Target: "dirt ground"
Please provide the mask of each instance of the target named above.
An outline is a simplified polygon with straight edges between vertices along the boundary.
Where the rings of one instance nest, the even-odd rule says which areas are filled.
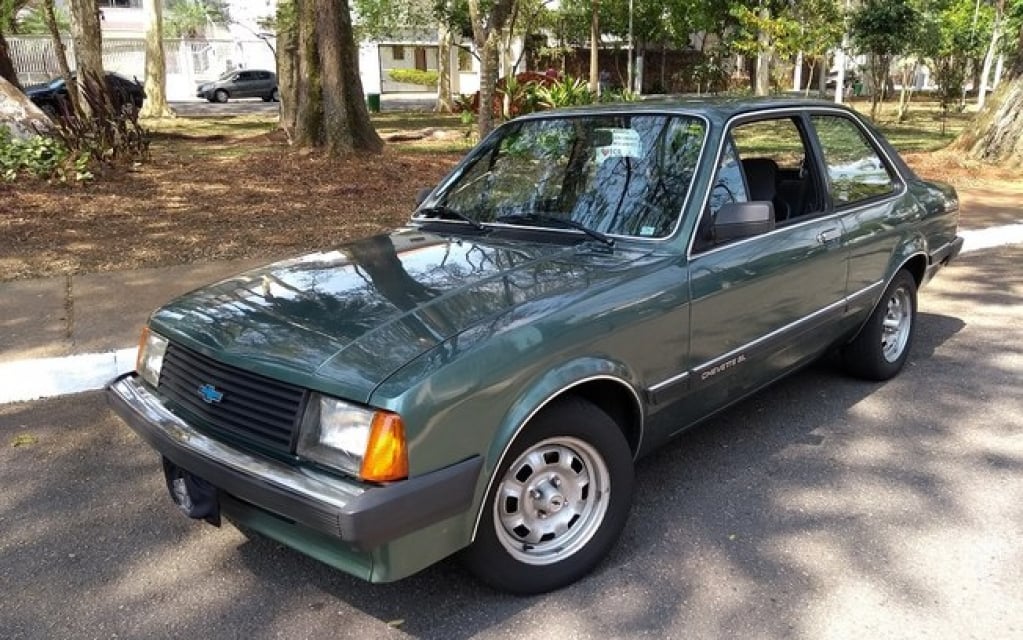
[[[390,146],[383,153],[331,161],[314,154],[295,154],[278,136],[267,134],[245,137],[217,136],[195,137],[165,134],[154,139],[151,159],[131,171],[78,186],[31,182],[0,185],[0,281],[252,257],[278,257],[337,245],[342,241],[399,226],[407,220],[418,189],[435,184],[457,161],[461,154],[412,145]],[[1005,210],[1018,211],[1023,198],[1019,173],[984,165],[968,165],[948,153],[907,154],[907,160],[922,176],[949,181],[962,190],[1010,195],[1013,205]]]

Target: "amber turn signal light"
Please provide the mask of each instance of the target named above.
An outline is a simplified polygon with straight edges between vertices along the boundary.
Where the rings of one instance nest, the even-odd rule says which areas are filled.
[[[392,481],[407,478],[409,465],[403,422],[397,414],[378,411],[372,419],[370,436],[360,470],[360,477],[364,480],[376,482]]]

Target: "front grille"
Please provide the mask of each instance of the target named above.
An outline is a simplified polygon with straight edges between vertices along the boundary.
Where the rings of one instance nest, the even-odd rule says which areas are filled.
[[[292,437],[297,425],[304,397],[304,389],[223,364],[196,352],[172,343],[167,348],[159,380],[159,391],[179,410],[197,419],[196,427],[233,440],[250,443],[275,452],[290,453]],[[218,402],[207,402],[201,389],[205,387],[208,395],[222,394]]]

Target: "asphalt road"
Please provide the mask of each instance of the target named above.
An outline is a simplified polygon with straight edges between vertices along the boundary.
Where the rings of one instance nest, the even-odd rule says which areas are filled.
[[[592,576],[559,592],[532,598],[509,597],[481,586],[451,560],[394,585],[368,585],[264,539],[248,540],[230,525],[218,530],[180,517],[166,497],[157,457],[110,414],[98,392],[0,408],[0,636],[7,638],[596,638],[1023,638],[1023,407],[1020,390],[1023,373],[1023,246],[973,252],[948,269],[920,296],[919,330],[907,370],[886,385],[848,380],[827,361],[797,374],[684,435],[639,464],[635,505],[621,543]]]
[[[238,99],[230,100],[226,103],[213,103],[202,100],[173,101],[169,104],[171,108],[178,116],[232,116],[258,114],[263,115],[274,115],[278,113],[279,103],[265,102],[258,98],[252,99]],[[436,99],[425,93],[411,93],[407,94],[386,94],[381,97],[381,110],[386,112],[399,110],[428,111],[433,109]]]

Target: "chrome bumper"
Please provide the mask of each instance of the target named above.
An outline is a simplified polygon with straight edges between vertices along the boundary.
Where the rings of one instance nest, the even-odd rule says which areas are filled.
[[[383,486],[362,485],[333,476],[247,453],[203,434],[166,408],[154,394],[132,373],[113,380],[106,389],[110,405],[128,425],[165,458],[234,497],[282,517],[339,539],[360,550],[369,550],[428,525],[467,510],[471,505],[482,461],[479,455],[439,470]]]

